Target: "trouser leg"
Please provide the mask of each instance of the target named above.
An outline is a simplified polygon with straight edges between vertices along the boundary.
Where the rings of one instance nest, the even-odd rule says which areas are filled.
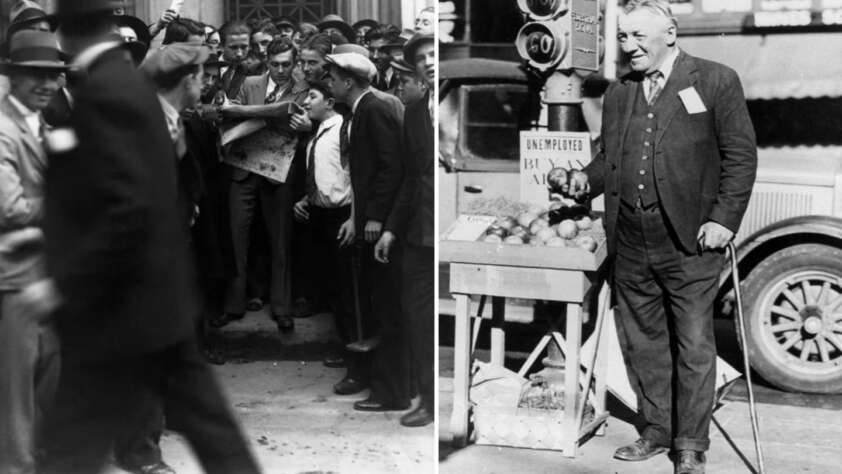
[[[20,308],[17,293],[3,293],[0,305],[0,474],[31,474],[36,472],[39,429],[45,411],[52,403],[59,372],[59,360],[57,339],[49,325],[41,325]]]
[[[434,275],[435,267],[433,247],[423,247],[409,244],[404,247],[403,272],[403,292],[402,305],[408,320],[408,339],[410,344],[412,359],[412,372],[416,378],[419,392],[421,396],[421,402],[431,414],[434,409],[434,356],[435,352],[434,341]]]
[[[291,185],[284,183],[275,185],[265,180],[260,187],[260,196],[263,216],[269,232],[269,238],[271,265],[270,284],[270,302],[272,314],[280,316],[289,316],[292,312],[291,289],[292,265],[291,265],[292,211],[294,205]]]
[[[255,209],[257,205],[257,187],[259,176],[251,174],[242,181],[230,181],[229,207],[232,243],[232,249],[234,254],[236,273],[229,284],[226,291],[225,306],[225,312],[235,314],[245,313],[246,299],[246,291],[248,260],[248,254],[251,230]]]

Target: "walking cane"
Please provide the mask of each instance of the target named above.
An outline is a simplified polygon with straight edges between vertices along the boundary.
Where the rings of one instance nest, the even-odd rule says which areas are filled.
[[[740,287],[740,280],[738,272],[737,257],[737,253],[733,242],[729,242],[728,247],[730,253],[731,271],[735,295],[738,328],[740,335],[740,343],[743,356],[743,362],[749,399],[750,416],[755,447],[758,465],[757,466],[759,474],[765,474],[765,471],[759,436],[759,431],[757,419],[757,415],[752,382],[748,348],[746,342],[746,334]]]
[[[358,248],[352,251],[352,283],[354,294],[355,318],[357,334],[357,340],[346,345],[346,347],[349,351],[357,353],[367,353],[372,351],[378,346],[380,341],[378,337],[364,339],[362,325],[362,315],[359,290],[359,275],[361,271],[361,264],[359,252],[362,251]]]

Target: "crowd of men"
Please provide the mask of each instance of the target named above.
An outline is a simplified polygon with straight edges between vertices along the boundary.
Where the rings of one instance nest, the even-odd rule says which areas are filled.
[[[421,402],[400,419],[404,426],[423,426],[433,422],[433,211],[434,11],[422,10],[412,31],[366,19],[350,24],[331,14],[315,25],[281,17],[229,22],[218,28],[166,12],[151,27],[115,8],[119,2],[58,0],[55,13],[47,15],[37,3],[21,0],[14,6],[0,71],[9,81],[0,103],[0,394],[0,442],[0,473],[93,473],[111,458],[129,472],[171,474],[157,445],[164,427],[184,433],[207,473],[260,472],[206,362],[223,363],[225,355],[217,329],[265,305],[281,333],[295,331],[294,318],[325,311],[334,315],[338,351],[325,355],[325,365],[348,369],[333,391],[344,396],[371,390],[353,409],[367,411],[407,410],[417,394]],[[162,47],[149,49],[155,37],[163,34]]]

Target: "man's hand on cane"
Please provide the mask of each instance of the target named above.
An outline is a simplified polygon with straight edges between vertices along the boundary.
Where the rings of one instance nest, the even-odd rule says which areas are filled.
[[[697,239],[700,251],[725,248],[734,236],[733,232],[720,224],[712,221],[709,221],[702,225],[697,234]]]

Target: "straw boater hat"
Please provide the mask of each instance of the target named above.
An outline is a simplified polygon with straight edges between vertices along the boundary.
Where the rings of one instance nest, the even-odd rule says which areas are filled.
[[[353,41],[356,37],[356,32],[342,17],[336,14],[328,14],[322,18],[318,25],[319,31],[323,31],[328,28],[334,28],[341,32],[349,41]]]
[[[54,33],[34,30],[22,30],[13,36],[9,48],[9,58],[0,63],[0,73],[7,73],[14,70],[25,70],[32,69],[54,71],[65,71],[69,68],[62,59],[58,46],[57,39]]]

